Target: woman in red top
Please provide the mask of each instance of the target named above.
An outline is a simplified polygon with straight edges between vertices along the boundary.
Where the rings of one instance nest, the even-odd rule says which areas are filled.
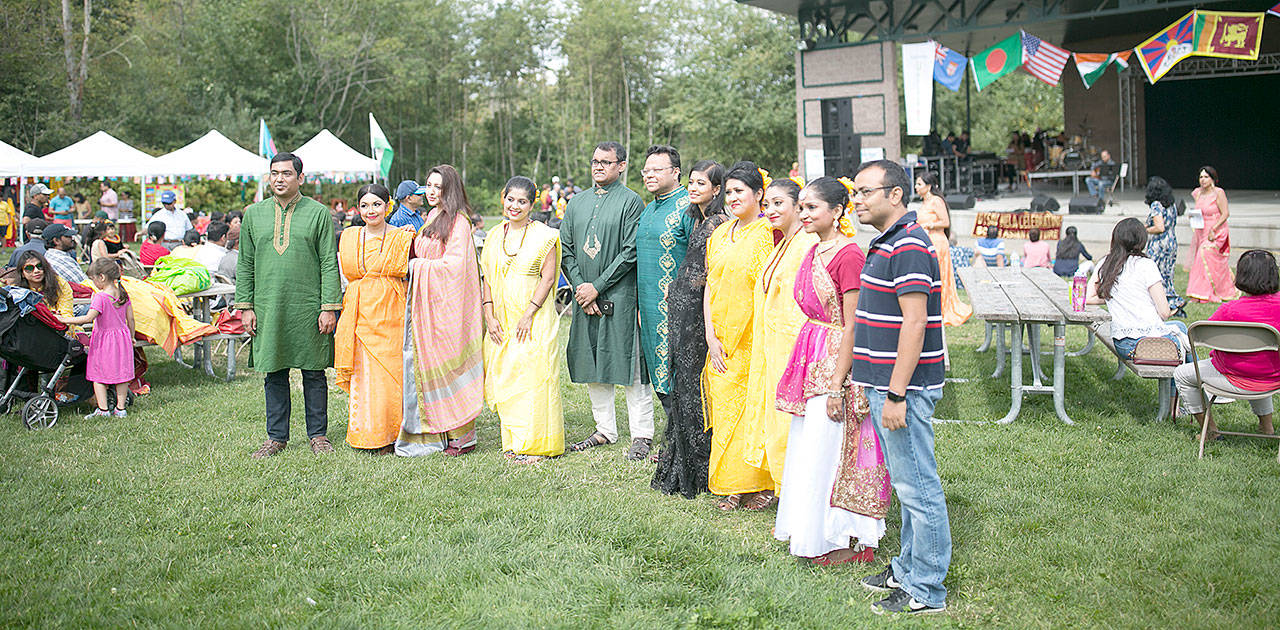
[[[1255,249],[1244,253],[1237,264],[1235,286],[1244,293],[1240,298],[1224,304],[1210,317],[1209,321],[1265,323],[1280,330],[1280,278],[1275,257],[1268,251]],[[1198,361],[1200,376],[1204,382],[1226,391],[1244,394],[1266,391],[1280,386],[1280,353],[1270,351],[1247,353],[1231,353],[1212,351],[1209,358]],[[1194,364],[1184,364],[1174,371],[1175,383],[1188,411],[1201,423],[1205,421],[1204,406]],[[1260,433],[1274,434],[1272,418],[1274,401],[1270,397],[1250,402],[1253,412],[1258,416]],[[1216,428],[1210,419],[1209,437],[1217,437]]]
[[[143,265],[154,265],[158,258],[168,255],[170,252],[162,243],[166,227],[164,223],[157,221],[149,224],[147,228],[147,236],[140,248],[139,259]]]

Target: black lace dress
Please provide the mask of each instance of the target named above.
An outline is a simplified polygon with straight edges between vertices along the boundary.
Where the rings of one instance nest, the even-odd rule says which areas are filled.
[[[704,430],[701,378],[708,350],[705,337],[703,298],[707,278],[706,257],[706,243],[714,229],[729,218],[726,214],[718,214],[707,219],[697,226],[692,234],[685,259],[668,291],[668,322],[672,353],[671,415],[668,419],[657,469],[651,483],[653,488],[667,494],[679,493],[690,499],[707,490],[712,435],[710,429]]]

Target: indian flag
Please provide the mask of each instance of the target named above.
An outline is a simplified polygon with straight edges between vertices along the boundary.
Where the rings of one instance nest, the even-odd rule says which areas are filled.
[[[1072,53],[1076,66],[1087,89],[1091,87],[1105,72],[1108,67],[1113,63],[1122,68],[1128,68],[1128,58],[1132,51],[1126,51],[1122,53]]]
[[[369,114],[370,133],[372,153],[374,159],[378,161],[382,178],[387,179],[394,156],[394,151],[387,138],[376,121],[372,113]]]

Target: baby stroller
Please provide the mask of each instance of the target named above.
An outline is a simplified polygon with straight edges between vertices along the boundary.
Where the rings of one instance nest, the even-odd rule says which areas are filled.
[[[28,399],[21,411],[22,421],[27,428],[32,430],[52,427],[58,419],[58,403],[67,404],[93,398],[93,386],[85,379],[86,349],[80,341],[69,338],[40,319],[34,310],[24,315],[8,294],[0,292],[6,306],[0,313],[0,358],[8,364],[0,377],[0,384],[6,387],[0,399],[0,410],[8,411],[17,399]],[[35,391],[24,391],[18,388],[24,384],[36,383]],[[39,385],[42,374],[48,374],[43,386]]]

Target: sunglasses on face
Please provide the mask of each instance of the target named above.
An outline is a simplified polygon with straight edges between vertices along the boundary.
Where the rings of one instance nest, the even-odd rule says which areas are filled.
[[[24,265],[23,270],[27,272],[43,271],[43,265],[39,263],[30,264]]]

